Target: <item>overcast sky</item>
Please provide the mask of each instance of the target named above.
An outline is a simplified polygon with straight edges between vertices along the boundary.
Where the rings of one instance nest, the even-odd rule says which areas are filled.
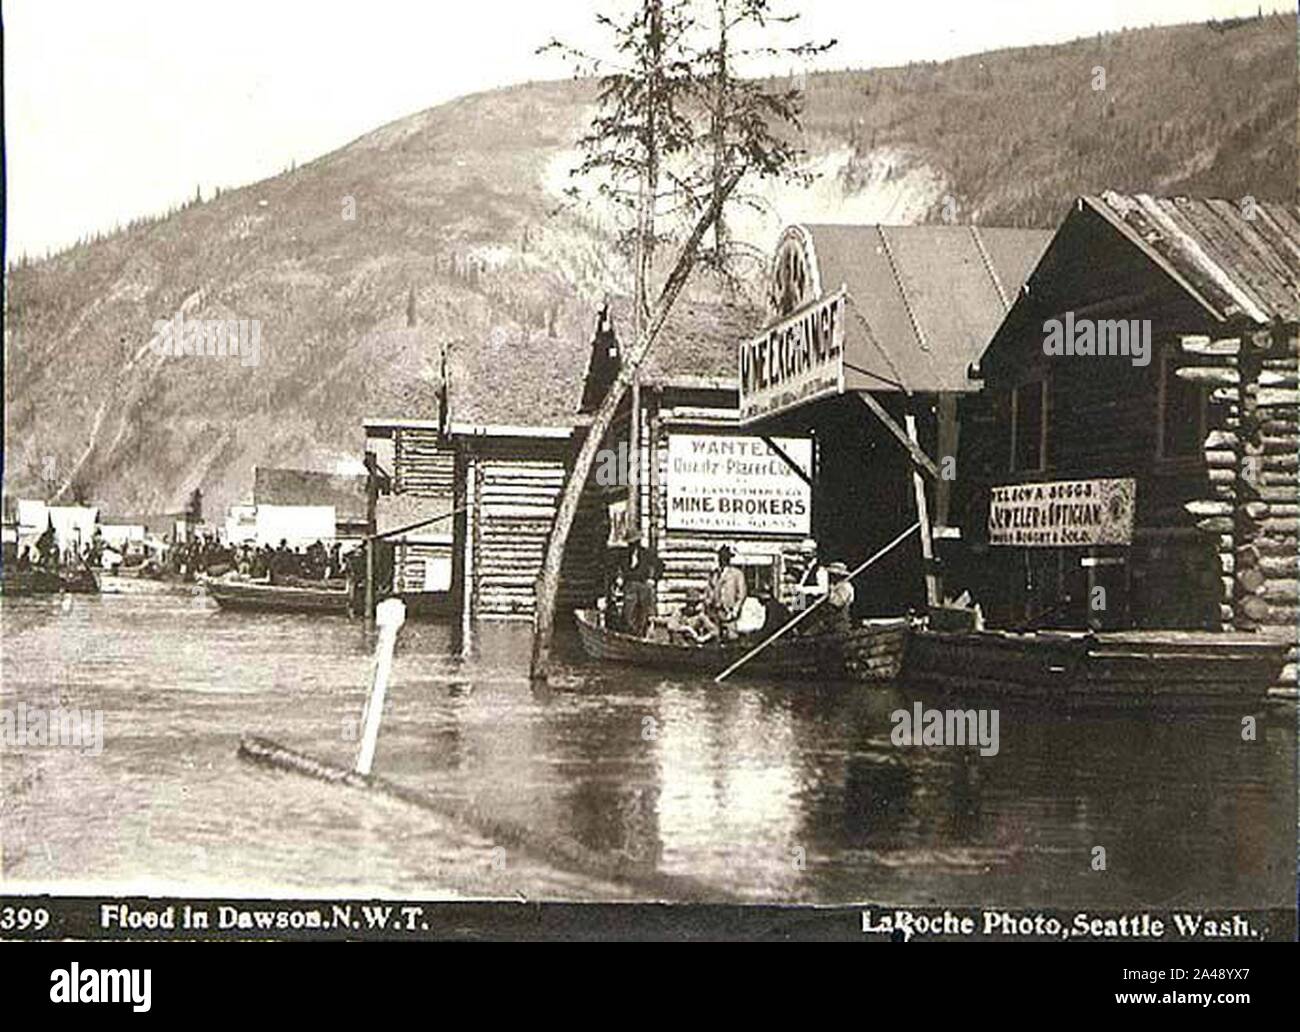
[[[463,94],[526,80],[564,77],[569,70],[553,57],[537,57],[533,50],[553,35],[581,45],[600,39],[592,25],[593,10],[609,8],[607,0],[367,0],[7,0],[3,7],[8,256],[62,248],[84,234],[162,210],[196,191],[251,183],[333,150],[380,125]],[[879,67],[1025,44],[1058,42],[1107,30],[1290,9],[1286,0],[873,0],[785,0],[804,15],[799,35],[840,40],[823,67]]]

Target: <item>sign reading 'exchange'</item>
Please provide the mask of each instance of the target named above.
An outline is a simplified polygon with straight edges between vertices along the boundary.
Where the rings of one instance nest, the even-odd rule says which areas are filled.
[[[842,393],[844,385],[844,323],[848,294],[842,290],[766,328],[758,337],[741,343],[739,352],[740,422],[747,423],[793,409],[816,398]]]
[[[1133,478],[1115,478],[1006,485],[992,488],[988,524],[989,544],[1027,547],[1055,547],[1130,544],[1133,533],[1136,485]]]

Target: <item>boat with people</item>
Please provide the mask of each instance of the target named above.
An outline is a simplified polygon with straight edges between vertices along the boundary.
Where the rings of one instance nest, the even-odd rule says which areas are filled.
[[[0,594],[11,596],[30,596],[66,593],[77,594],[97,594],[100,590],[100,582],[93,571],[87,568],[58,570],[39,567],[32,567],[27,569],[6,568],[0,576]]]
[[[759,652],[740,669],[757,676],[816,677],[825,680],[889,680],[899,675],[910,621],[906,618],[868,619],[844,631],[785,636]],[[598,610],[583,608],[574,613],[584,651],[592,659],[657,669],[695,671],[716,675],[740,661],[759,644],[758,640],[713,641],[701,644],[645,638],[605,627]]]
[[[311,581],[291,577],[294,583],[273,583],[265,581],[202,578],[201,582],[208,595],[223,609],[258,611],[348,615],[352,598],[345,582]]]

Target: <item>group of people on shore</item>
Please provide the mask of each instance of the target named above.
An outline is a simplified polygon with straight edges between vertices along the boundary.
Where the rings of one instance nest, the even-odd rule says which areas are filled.
[[[802,547],[807,564],[794,593],[792,609],[770,593],[753,594],[731,546],[724,544],[717,551],[717,563],[703,590],[692,589],[685,600],[660,621],[655,618],[655,586],[663,571],[656,554],[636,534],[630,539],[600,606],[607,627],[647,639],[665,633],[671,641],[699,645],[773,633],[799,612],[817,606],[820,610],[799,628],[804,633],[828,633],[847,627],[851,622],[851,610],[855,595],[847,566],[843,562],[819,563],[815,541],[806,541]]]

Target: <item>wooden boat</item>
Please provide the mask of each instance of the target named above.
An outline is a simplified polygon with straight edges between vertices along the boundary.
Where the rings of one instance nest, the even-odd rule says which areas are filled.
[[[334,613],[346,615],[349,610],[350,595],[347,591],[324,587],[293,586],[254,581],[218,580],[203,580],[203,584],[207,592],[222,608],[240,610],[313,613]]]
[[[101,593],[108,595],[146,595],[191,593],[198,590],[194,584],[188,584],[177,578],[158,578],[129,573],[124,574],[120,570],[110,572],[106,571],[100,575]]]
[[[0,581],[0,593],[10,596],[27,596],[65,593],[94,594],[100,592],[100,584],[94,572],[88,569],[54,571],[45,569],[15,570],[11,568],[3,571]]]
[[[815,677],[828,680],[887,680],[897,676],[901,665],[909,624],[905,617],[865,621],[844,635],[791,635],[778,641],[752,659],[738,673],[785,677]],[[733,643],[697,645],[652,641],[602,627],[597,612],[582,608],[574,613],[584,650],[593,659],[656,669],[696,671],[714,676],[753,648],[758,639]]]
[[[932,683],[964,695],[1022,699],[1077,707],[1104,706],[1224,708],[1236,710],[1262,701],[1278,679],[1291,643],[1260,634],[1179,630],[1085,631],[942,631],[918,628],[909,636],[903,674],[910,681]]]

